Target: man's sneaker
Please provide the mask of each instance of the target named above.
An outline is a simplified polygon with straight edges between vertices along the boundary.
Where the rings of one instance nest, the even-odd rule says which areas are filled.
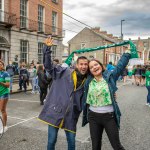
[[[148,106],[150,105],[149,103],[148,103],[145,104]]]
[[[31,94],[35,94],[35,92],[33,91],[31,91]]]
[[[4,134],[8,129],[8,127],[6,126],[4,126]]]

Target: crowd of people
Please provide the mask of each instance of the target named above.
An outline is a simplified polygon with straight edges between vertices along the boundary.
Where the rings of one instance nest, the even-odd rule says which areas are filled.
[[[19,90],[22,90],[24,87],[24,92],[26,92],[29,82],[32,86],[31,94],[40,93],[40,104],[44,105],[42,110],[38,118],[39,120],[48,124],[48,139],[47,150],[55,150],[55,147],[57,139],[59,128],[64,129],[66,136],[68,144],[68,150],[75,150],[75,142],[77,127],[78,120],[81,113],[83,110],[82,127],[89,123],[90,134],[92,143],[92,150],[100,150],[102,146],[102,135],[104,130],[106,131],[107,135],[112,146],[114,150],[125,150],[120,141],[119,135],[120,121],[121,113],[118,105],[116,101],[116,93],[117,89],[116,84],[117,81],[123,79],[124,84],[128,75],[130,79],[135,79],[135,83],[137,86],[145,84],[145,77],[146,79],[146,86],[148,91],[147,102],[146,104],[150,106],[150,68],[148,68],[137,66],[132,68],[127,66],[131,56],[130,48],[124,53],[116,66],[113,66],[111,62],[106,66],[106,70],[102,63],[95,59],[88,60],[85,56],[81,56],[77,58],[76,63],[74,67],[64,66],[59,64],[59,60],[56,59],[52,60],[51,55],[51,47],[53,43],[53,39],[49,37],[46,41],[45,46],[43,50],[43,64],[38,63],[35,65],[33,61],[29,66],[28,70],[23,62],[18,69],[19,77]],[[6,132],[7,128],[7,118],[6,107],[9,97],[11,91],[12,93],[12,88],[13,78],[15,70],[13,67],[11,70],[11,61],[5,70],[4,62],[0,61],[0,108]]]

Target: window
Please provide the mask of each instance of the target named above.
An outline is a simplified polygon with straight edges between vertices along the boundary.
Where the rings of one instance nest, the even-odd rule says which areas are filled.
[[[20,27],[22,28],[26,28],[27,26],[27,0],[20,0]]]
[[[20,42],[21,50],[21,54],[20,58],[21,62],[23,62],[27,63],[28,61],[28,41],[24,40],[21,40]]]
[[[56,56],[56,51],[57,47],[58,46],[54,45],[52,47],[52,56],[51,54],[52,58],[53,60]]]
[[[109,62],[115,63],[115,54],[110,54],[109,57]]]
[[[86,43],[81,43],[81,49],[86,48]]]
[[[2,9],[2,0],[0,0],[0,12]]]
[[[44,43],[40,43],[39,41],[38,46],[38,63],[39,61],[42,65],[43,61],[43,51]]]
[[[52,32],[56,34],[56,33],[57,29],[56,31],[57,27],[57,12],[54,12],[53,10],[52,15]]]
[[[0,21],[4,21],[4,0],[0,0]]]
[[[43,24],[44,18],[43,20],[44,12],[43,14],[44,10],[44,7],[40,5],[38,5],[38,30],[39,32],[43,32]]]
[[[52,2],[57,3],[58,3],[58,0],[52,0]]]
[[[2,21],[2,0],[0,0],[0,21]]]

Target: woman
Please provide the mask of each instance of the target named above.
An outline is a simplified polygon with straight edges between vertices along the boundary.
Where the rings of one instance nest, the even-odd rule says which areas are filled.
[[[125,85],[127,79],[128,71],[127,67],[123,70],[122,74],[123,80],[123,85]]]
[[[44,99],[45,99],[47,94],[47,90],[49,82],[47,81],[47,77],[44,71],[44,69],[43,65],[39,65],[38,68],[37,72],[38,78],[38,85],[40,88],[40,104],[43,105],[44,103]]]
[[[138,64],[134,71],[135,81],[136,85],[139,86],[141,82],[141,66],[139,65]]]
[[[148,91],[147,100],[146,106],[147,104],[150,108],[150,67],[148,68],[147,69],[145,73],[146,81],[146,87]]]
[[[34,65],[32,62],[30,65],[29,71],[28,69],[29,75],[29,82],[31,83],[32,89],[31,93],[34,94],[35,94],[36,90],[36,68],[35,70]]]
[[[92,149],[95,150],[101,150],[101,145],[103,130],[105,129],[111,144],[114,150],[124,150],[124,149],[120,142],[119,137],[119,133],[118,129],[120,126],[120,118],[121,114],[118,106],[115,100],[115,92],[117,91],[116,82],[118,78],[127,65],[130,58],[130,51],[126,51],[128,52],[124,53],[121,59],[118,63],[118,64],[112,72],[108,72],[106,69],[105,71],[103,66],[99,61],[94,59],[89,62],[89,69],[91,74],[87,79],[85,85],[85,94],[86,104],[84,101],[83,116],[83,127],[87,122],[87,117],[88,119],[90,128],[90,132],[92,143]]]
[[[2,116],[4,127],[4,131],[5,133],[8,129],[6,125],[7,125],[7,115],[6,108],[10,93],[9,89],[10,83],[10,78],[9,74],[5,71],[4,70],[4,64],[0,59],[0,110],[2,114]],[[0,132],[2,132],[1,130]]]

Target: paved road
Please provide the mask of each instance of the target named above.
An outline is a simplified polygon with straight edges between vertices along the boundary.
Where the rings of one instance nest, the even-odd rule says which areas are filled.
[[[23,93],[14,94],[12,95],[8,105],[8,123],[9,129],[0,141],[0,150],[45,150],[47,141],[47,125],[44,124],[37,120],[36,116],[37,117],[42,108],[39,103],[38,95],[33,95],[28,92],[27,94]],[[122,143],[127,150],[150,150],[150,141],[149,143],[150,135],[150,107],[145,106],[147,92],[145,87],[139,87],[129,84],[123,86],[122,83],[118,83],[119,89],[117,93],[117,97],[122,113],[121,125],[120,134],[120,138]],[[90,142],[88,126],[84,128],[81,127],[81,116],[78,123],[77,142],[77,150],[91,150],[91,142]],[[57,143],[56,150],[67,150],[67,144],[65,139],[65,135],[63,131],[64,130],[60,130]],[[112,150],[111,146],[105,133],[104,132],[103,141],[103,146],[102,150]]]

